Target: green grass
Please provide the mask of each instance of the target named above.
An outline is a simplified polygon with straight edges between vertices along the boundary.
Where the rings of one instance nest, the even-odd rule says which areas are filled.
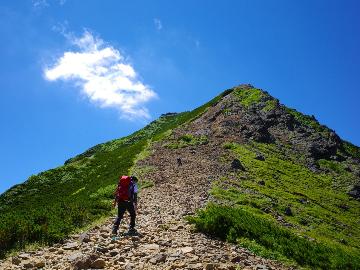
[[[155,184],[151,181],[140,181],[139,184],[139,189],[141,190],[147,188],[153,187],[154,185]]]
[[[245,169],[222,178],[215,182],[210,192],[217,202],[226,205],[229,216],[236,216],[238,211],[249,219],[231,220],[231,226],[222,233],[209,230],[207,226],[217,226],[211,222],[220,222],[214,217],[210,218],[211,215],[217,215],[215,210],[208,213],[209,209],[216,209],[220,212],[226,210],[212,206],[206,209],[194,220],[200,230],[237,242],[246,247],[250,247],[260,255],[278,259],[284,261],[284,257],[311,268],[332,269],[357,269],[352,266],[360,267],[359,260],[355,257],[360,255],[360,229],[358,225],[360,221],[360,203],[346,195],[346,191],[350,183],[356,181],[356,176],[345,170],[345,164],[336,161],[320,160],[320,167],[327,170],[323,173],[315,173],[306,168],[301,162],[301,157],[282,147],[276,145],[255,143],[251,145],[244,145],[228,142],[223,145],[225,152],[221,160],[229,164],[234,157],[240,160]],[[242,229],[247,223],[261,227],[255,229],[261,231],[263,226],[267,227],[271,225],[273,237],[271,245],[259,238],[261,233],[256,236],[247,234]],[[290,253],[301,254],[311,243],[322,252],[312,254],[316,261],[309,261]],[[275,230],[287,231],[286,235],[298,244],[294,245],[278,242]],[[282,245],[286,245],[294,249],[292,252],[281,250]],[[332,252],[346,257],[342,262],[340,257],[332,258]],[[286,215],[284,210],[289,207],[292,211],[292,215]],[[259,153],[265,157],[264,161],[255,159]],[[298,239],[317,239],[308,243]],[[289,228],[285,228],[280,224],[288,224]],[[283,223],[276,222],[280,216]],[[346,264],[355,262],[351,267]],[[205,226],[201,222],[210,223]],[[235,232],[231,230],[234,226]],[[321,255],[325,258],[317,257]]]
[[[248,238],[239,236],[241,237],[236,237],[236,244],[237,244],[249,250],[255,254],[260,256],[264,258],[281,261],[287,265],[291,266],[295,266],[297,264],[293,262],[295,261],[289,259],[277,251],[271,250],[267,248],[260,244],[258,244],[256,240],[252,240]]]
[[[269,99],[271,100],[267,100],[265,103],[265,107],[262,110],[266,112],[273,110],[279,105],[278,100],[274,99]]]
[[[234,93],[239,100],[242,105],[246,108],[247,108],[256,103],[260,101],[265,95],[260,89],[252,88],[248,89],[239,89],[234,91]]]

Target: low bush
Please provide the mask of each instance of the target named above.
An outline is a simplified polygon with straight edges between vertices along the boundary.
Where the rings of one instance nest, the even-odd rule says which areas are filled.
[[[265,249],[271,251],[275,254],[280,254],[287,258],[294,260],[297,264],[314,269],[360,269],[360,254],[352,250],[334,246],[330,246],[325,243],[315,241],[311,241],[303,237],[297,235],[290,230],[264,218],[248,212],[238,207],[233,207],[210,204],[204,209],[199,211],[197,215],[188,218],[191,223],[195,224],[197,229],[208,234],[233,243],[244,242],[244,238],[255,242],[257,247],[263,251]]]

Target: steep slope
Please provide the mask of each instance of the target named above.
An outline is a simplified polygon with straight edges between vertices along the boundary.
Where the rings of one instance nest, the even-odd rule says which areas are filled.
[[[360,238],[359,223],[359,200],[360,152],[358,147],[343,141],[331,130],[319,124],[315,119],[285,107],[265,92],[248,85],[244,85],[228,90],[210,102],[192,112],[166,115],[142,130],[128,137],[97,146],[70,160],[62,167],[31,178],[24,184],[10,190],[0,198],[1,206],[0,244],[10,249],[21,238],[20,244],[30,241],[52,242],[61,239],[77,226],[81,226],[109,212],[109,200],[117,175],[130,171],[141,178],[144,182],[156,185],[143,192],[145,208],[141,229],[152,235],[156,230],[151,227],[155,218],[157,225],[165,224],[162,232],[169,237],[175,233],[166,229],[173,218],[177,222],[182,222],[180,217],[191,214],[211,201],[198,215],[190,219],[199,230],[242,245],[263,256],[290,261],[313,268],[354,269],[360,265],[358,259]],[[194,248],[199,263],[207,262],[206,255],[201,256],[201,249]],[[145,269],[150,269],[152,262],[144,261]],[[204,246],[211,243],[211,239],[204,238]],[[232,263],[238,265],[245,264],[243,259]],[[21,220],[20,229],[13,216]],[[253,257],[252,266],[261,261]],[[229,262],[229,255],[224,254],[224,260]],[[211,252],[220,252],[218,247]],[[166,254],[175,250],[166,250]],[[43,210],[44,204],[49,206]]]
[[[161,139],[163,133],[188,121],[200,114],[209,106],[221,99],[221,95],[191,112],[164,115],[144,128],[127,137],[94,146],[82,154],[66,161],[64,165],[32,176],[22,184],[13,187],[0,196],[0,259],[9,250],[23,247],[28,243],[37,242],[50,244],[59,241],[75,229],[86,225],[104,215],[108,215],[111,210],[110,202],[117,178],[121,174],[128,174],[135,160],[149,142]]]

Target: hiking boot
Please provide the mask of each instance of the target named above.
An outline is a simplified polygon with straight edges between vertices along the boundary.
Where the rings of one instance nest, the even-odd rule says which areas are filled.
[[[127,235],[137,235],[137,232],[135,228],[130,228],[127,233]]]

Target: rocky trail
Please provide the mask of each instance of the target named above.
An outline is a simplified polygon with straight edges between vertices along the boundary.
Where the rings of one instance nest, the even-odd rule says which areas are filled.
[[[137,229],[140,236],[126,237],[121,237],[117,240],[112,240],[110,235],[113,221],[115,217],[109,218],[105,223],[79,235],[74,235],[63,244],[59,244],[28,253],[21,253],[0,263],[0,268],[5,270],[10,269],[134,269],[253,269],[261,270],[270,269],[286,269],[278,263],[258,257],[245,249],[208,237],[203,234],[195,232],[192,226],[186,223],[184,216],[191,214],[208,201],[208,192],[213,177],[223,173],[223,168],[216,162],[218,153],[214,147],[203,147],[170,150],[159,144],[154,146],[151,155],[137,164],[139,168],[153,168],[143,177],[153,180],[155,185],[141,191],[137,220]],[[126,231],[129,220],[127,215],[121,224],[120,232]],[[169,159],[169,151],[174,151],[170,154],[173,159]],[[180,157],[181,161],[173,157]]]
[[[0,265],[0,269],[110,269],[208,269],[237,269],[237,265],[242,267],[238,269],[283,269],[280,265],[253,255],[246,250],[217,240],[211,239],[200,233],[193,232],[192,227],[185,222],[183,218],[185,212],[178,203],[182,196],[180,192],[176,194],[167,192],[169,185],[161,185],[143,191],[141,199],[141,208],[138,213],[137,228],[141,235],[132,237],[121,237],[117,240],[112,240],[110,236],[113,218],[109,219],[106,223],[80,235],[74,235],[63,244],[59,244],[36,251],[25,253],[21,253],[15,257],[9,258]],[[124,218],[120,231],[126,231],[128,219]]]

